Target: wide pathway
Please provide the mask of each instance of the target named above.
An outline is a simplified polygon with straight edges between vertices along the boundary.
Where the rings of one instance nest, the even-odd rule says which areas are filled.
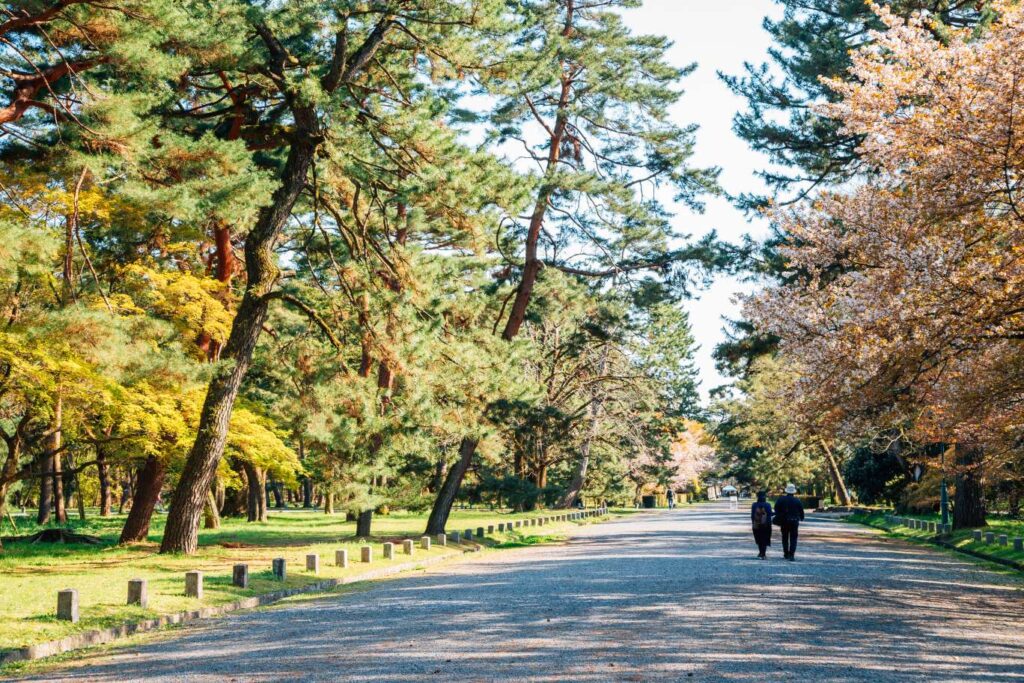
[[[490,553],[471,561],[388,582],[358,593],[291,604],[205,622],[170,636],[109,655],[95,656],[79,667],[41,675],[39,679],[79,681],[176,680],[521,681],[788,680],[811,681],[1024,681],[1024,596],[1021,581],[932,550],[885,540],[870,530],[825,519],[811,519],[803,526],[797,563],[783,562],[777,534],[769,561],[756,561],[745,512],[709,505],[583,527],[569,544]]]

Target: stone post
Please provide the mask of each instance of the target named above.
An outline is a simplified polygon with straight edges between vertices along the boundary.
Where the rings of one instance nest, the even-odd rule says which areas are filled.
[[[985,532],[985,544],[995,544],[995,536],[994,532]]]
[[[306,570],[316,575],[319,574],[320,559],[319,554],[306,554]]]
[[[243,588],[247,588],[248,586],[249,573],[247,564],[236,564],[233,566],[232,577],[232,584],[237,587]]]
[[[495,531],[495,529],[494,525],[488,525],[487,528],[487,535],[493,535]]]
[[[393,559],[394,555],[394,547],[393,543],[389,542],[385,542],[383,545],[383,558],[386,560]]]
[[[431,547],[431,540],[430,536],[422,536],[420,540],[420,545],[422,549],[430,551]]]
[[[1007,546],[1008,544],[1008,536],[1004,534],[1002,534],[998,536],[998,541],[1000,546]]]
[[[450,539],[453,544],[458,545],[460,542],[460,536],[458,532],[451,532],[450,535]]]
[[[478,527],[476,533],[476,537],[481,539],[485,536],[484,527]]]
[[[1013,540],[1013,546],[1015,551],[1020,552],[1024,551],[1024,538],[1020,537],[1015,537]]]
[[[132,579],[128,581],[127,600],[127,605],[137,605],[143,608],[148,607],[147,581],[144,579]]]
[[[192,597],[199,599],[203,598],[203,576],[201,571],[197,570],[192,570],[185,573],[185,596]]]
[[[982,532],[979,530],[974,530],[972,533],[972,537],[973,541],[978,542],[982,541]]]
[[[278,580],[282,581],[286,580],[287,571],[286,566],[286,558],[276,558],[272,560],[272,572],[274,577]]]
[[[361,561],[364,563],[372,563],[372,547],[368,546],[361,546]]]
[[[465,540],[472,540],[473,536],[473,534],[472,529],[466,529],[464,532],[464,536]]]
[[[498,523],[497,528],[499,533],[504,533],[505,529],[505,523]]]
[[[414,541],[411,539],[404,539],[403,542],[403,554],[409,555],[413,555],[414,545]],[[429,545],[429,537],[427,537],[426,540]]]
[[[336,550],[335,555],[335,562],[337,566],[344,568],[348,566],[348,553],[347,549],[342,549],[340,550]]]
[[[65,589],[58,592],[57,613],[57,618],[61,620],[66,620],[76,624],[79,620],[79,603],[77,590],[73,589]]]
[[[443,533],[439,533],[436,537],[436,541],[438,545],[443,547],[447,545],[447,535]]]

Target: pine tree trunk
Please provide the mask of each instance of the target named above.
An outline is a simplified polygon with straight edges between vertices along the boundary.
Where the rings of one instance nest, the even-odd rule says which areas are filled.
[[[852,500],[843,478],[837,462],[830,448],[826,445],[824,441],[820,441],[824,453],[827,467],[835,489],[837,498],[841,506],[848,507],[852,505]]]
[[[208,495],[206,506],[204,510],[204,529],[216,529],[220,528],[220,517],[215,495],[211,489]]]
[[[99,483],[99,504],[101,517],[109,517],[111,514],[112,502],[112,495],[109,474],[109,467],[106,460],[106,454],[101,448],[97,453],[97,475]]]
[[[53,456],[49,456],[41,459],[39,463],[40,472],[39,497],[39,501],[37,517],[37,524],[44,525],[49,523],[51,516],[51,512],[53,505],[53,477],[52,472]]]
[[[248,522],[267,522],[266,478],[265,471],[249,463],[243,463],[242,467],[246,475],[248,493],[247,518]]]
[[[267,298],[279,277],[274,244],[293,207],[307,183],[309,169],[318,143],[312,134],[316,129],[315,112],[304,107],[294,107],[297,127],[282,175],[282,183],[274,193],[270,204],[261,209],[256,223],[247,237],[244,251],[247,277],[246,289],[232,325],[231,332],[221,356],[227,360],[211,379],[201,414],[197,436],[183,469],[161,546],[161,553],[176,552],[193,553],[197,550],[199,520],[225,446],[229,422],[236,397],[249,367],[266,318],[269,302]]]
[[[304,509],[309,509],[313,507],[312,501],[313,495],[313,481],[307,476],[301,480],[302,490],[302,498],[303,502],[302,505]]]
[[[449,468],[448,474],[438,493],[428,521],[425,533],[429,535],[444,533],[448,518],[464,477],[469,468],[479,440],[464,437],[460,444],[459,452],[460,456],[459,461]]]
[[[119,540],[119,544],[147,541],[151,519],[162,489],[166,475],[166,465],[164,460],[149,455],[143,467],[139,472],[131,507]]]
[[[324,513],[327,515],[333,515],[335,511],[334,506],[334,494],[332,491],[328,491],[325,495],[324,500]]]
[[[360,511],[357,520],[356,536],[359,538],[370,538],[373,515],[373,509]]]
[[[985,526],[986,524],[982,483],[982,474],[983,450],[978,446],[971,444],[957,444],[955,448],[955,459],[956,465],[954,506],[953,511],[953,525],[955,529],[964,529]]]

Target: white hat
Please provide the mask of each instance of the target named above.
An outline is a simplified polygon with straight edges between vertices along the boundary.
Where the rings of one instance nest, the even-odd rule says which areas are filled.
[[[785,488],[785,493],[790,494],[794,494],[797,492],[797,488],[793,484],[789,483]]]

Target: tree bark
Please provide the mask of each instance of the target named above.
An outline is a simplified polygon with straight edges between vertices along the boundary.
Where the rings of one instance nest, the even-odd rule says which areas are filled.
[[[264,470],[249,463],[241,463],[246,476],[248,492],[247,518],[248,522],[267,522],[266,474]]]
[[[306,185],[308,174],[318,142],[313,133],[316,129],[315,114],[303,107],[295,107],[297,133],[292,142],[282,176],[282,183],[274,193],[270,205],[261,208],[258,220],[246,239],[245,256],[247,277],[246,288],[222,355],[227,361],[211,379],[201,414],[197,436],[183,469],[161,546],[161,553],[177,552],[194,553],[197,548],[199,519],[225,445],[230,417],[241,384],[247,372],[267,315],[270,294],[279,276],[273,246],[292,209]]]
[[[429,535],[444,533],[448,518],[464,477],[469,468],[478,443],[477,439],[465,437],[461,441],[459,450],[460,458],[449,470],[446,478],[438,493],[428,521],[425,533]]]
[[[839,503],[842,506],[848,507],[852,505],[852,500],[834,455],[824,440],[820,441],[825,457],[827,467],[834,486]]]
[[[373,510],[371,509],[360,511],[357,520],[356,536],[359,538],[367,538],[370,536],[373,516]]]
[[[972,444],[956,444],[955,449],[955,462],[956,466],[955,483],[956,487],[953,511],[953,529],[961,529],[985,526],[986,524],[982,483],[982,474],[983,450],[979,446]]]
[[[212,490],[208,494],[207,502],[204,511],[204,528],[209,529],[216,529],[220,528],[220,517],[215,495]]]
[[[119,540],[119,544],[147,541],[152,516],[163,486],[166,475],[166,464],[163,460],[149,455],[143,467],[139,472],[131,507]]]
[[[39,466],[40,470],[39,501],[37,517],[37,524],[42,525],[49,523],[51,516],[51,512],[53,505],[53,478],[52,474],[53,468],[53,455],[40,459]]]
[[[112,503],[112,496],[109,473],[109,468],[104,450],[101,447],[97,452],[97,473],[99,484],[99,504],[101,517],[109,517],[111,513]]]

